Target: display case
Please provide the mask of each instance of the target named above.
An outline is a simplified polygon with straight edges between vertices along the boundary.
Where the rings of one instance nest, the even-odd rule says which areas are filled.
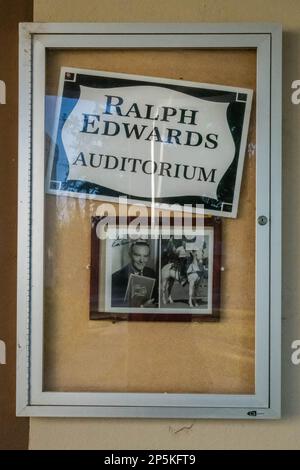
[[[281,27],[268,24],[31,24],[20,25],[19,195],[18,284],[18,352],[17,411],[19,415],[194,418],[279,418],[280,414],[281,226]]]

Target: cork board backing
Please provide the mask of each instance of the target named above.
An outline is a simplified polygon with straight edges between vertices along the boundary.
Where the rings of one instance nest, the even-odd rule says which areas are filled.
[[[46,195],[45,239],[44,372],[44,391],[152,392],[250,394],[255,392],[254,372],[255,320],[255,93],[254,99],[237,219],[223,219],[222,240],[221,313],[220,323],[129,322],[89,321],[90,241],[91,217],[95,215],[100,201]],[[250,88],[256,90],[256,52],[252,50],[131,50],[49,51],[47,55],[47,95],[57,95],[60,66],[67,66],[185,80]]]

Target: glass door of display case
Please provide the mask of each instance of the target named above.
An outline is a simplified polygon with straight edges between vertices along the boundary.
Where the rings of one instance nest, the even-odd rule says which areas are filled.
[[[41,416],[92,416],[266,418],[280,416],[280,187],[280,126],[281,28],[267,25],[30,25],[21,26],[20,89],[19,272],[19,340],[18,413]]]

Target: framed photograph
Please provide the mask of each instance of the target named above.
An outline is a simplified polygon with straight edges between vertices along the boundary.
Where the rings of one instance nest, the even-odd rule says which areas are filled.
[[[164,24],[24,23],[20,25],[18,272],[17,412],[19,416],[184,418],[263,419],[280,417],[281,303],[281,26],[270,24]]]
[[[154,321],[155,320],[166,321],[219,320],[220,299],[221,235],[221,219],[213,217],[205,218],[202,230],[198,230],[185,228],[184,233],[173,226],[170,231],[162,228],[152,236],[150,227],[132,235],[120,225],[106,230],[103,238],[105,224],[101,226],[101,217],[96,217],[91,220],[91,281],[90,316],[91,320],[102,319],[113,319]]]

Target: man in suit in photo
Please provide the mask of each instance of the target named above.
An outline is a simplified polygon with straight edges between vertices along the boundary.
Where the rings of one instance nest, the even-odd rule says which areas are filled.
[[[146,297],[146,301],[141,305],[135,305],[140,307],[152,305],[157,301],[158,292],[157,291],[156,273],[153,269],[147,266],[150,256],[150,246],[147,240],[138,240],[130,244],[128,253],[130,260],[128,264],[112,275],[111,295],[111,307],[129,307],[133,305],[130,303],[131,293],[127,290],[133,288],[133,282],[129,284],[130,277],[132,274],[135,281],[139,278],[139,285],[135,282],[136,296],[137,298],[139,293],[143,299],[142,290],[144,293],[144,297]],[[151,298],[147,295],[149,291],[152,292]],[[154,288],[151,280],[151,278],[155,280]],[[143,283],[141,278],[145,278]],[[153,287],[151,290],[150,286]]]

